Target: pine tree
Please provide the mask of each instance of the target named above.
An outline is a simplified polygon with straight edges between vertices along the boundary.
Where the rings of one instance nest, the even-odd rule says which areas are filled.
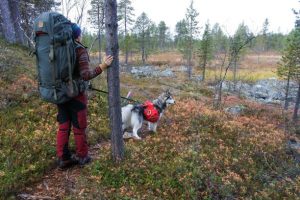
[[[120,31],[121,29],[124,33],[124,36],[123,49],[125,52],[125,63],[127,66],[128,62],[129,50],[130,50],[129,46],[130,46],[129,42],[130,42],[129,32],[128,30],[130,25],[132,25],[134,21],[133,19],[134,15],[133,13],[134,9],[131,4],[132,4],[130,0],[120,0],[119,4],[118,5],[118,20],[120,24]],[[122,25],[124,26],[122,29]]]
[[[213,54],[219,55],[218,54],[226,52],[226,51],[228,47],[228,39],[227,37],[222,30],[218,23],[216,23],[213,27],[211,31],[212,42]]]
[[[111,136],[112,150],[112,157],[115,162],[119,162],[124,159],[124,145],[122,131],[121,107],[120,102],[120,89],[119,66],[119,57],[118,36],[118,32],[117,27],[118,29],[117,10],[117,4],[116,0],[105,0],[105,17],[106,37],[107,45],[106,54],[114,57],[113,63],[111,65],[108,69],[107,74],[108,89],[109,93],[108,98],[109,105],[110,127],[112,132]]]
[[[193,5],[193,0],[191,0],[191,3],[189,7],[186,12],[186,20],[188,27],[188,47],[186,50],[187,54],[188,68],[188,75],[189,79],[191,79],[192,73],[192,58],[194,45],[193,45],[195,37],[199,32],[199,30],[197,18],[199,14],[196,10]]]
[[[142,53],[142,61],[144,65],[146,60],[146,56],[147,52],[146,51],[147,39],[150,39],[146,36],[150,33],[149,32],[151,24],[151,22],[147,15],[144,12],[137,18],[134,29],[138,37],[139,42],[141,51]]]
[[[88,11],[89,17],[90,15],[89,20],[92,24],[95,29],[98,30],[98,45],[99,57],[99,61],[101,64],[102,38],[104,26],[105,15],[104,11],[105,7],[104,6],[105,0],[92,0],[91,2],[91,6],[92,8]]]
[[[286,95],[285,104],[286,110],[288,106],[287,100],[288,102],[288,97],[290,80],[293,80],[297,82],[299,86],[296,99],[296,103],[294,109],[293,120],[295,123],[298,119],[298,113],[300,101],[300,57],[299,59],[300,51],[300,28],[298,27],[293,31],[292,31],[287,41],[287,45],[283,53],[283,55],[280,63],[278,69],[278,75],[287,79]]]
[[[249,28],[243,23],[241,23],[232,38],[232,42],[230,48],[230,55],[232,59],[231,60],[232,62],[230,63],[233,68],[233,71],[234,91],[236,90],[237,80],[238,62],[240,59],[242,55],[244,55],[246,48],[240,49],[240,46],[246,42],[252,35],[253,34],[249,32]]]
[[[175,42],[176,46],[184,56],[184,58],[188,58],[187,57],[185,50],[186,48],[187,50],[188,38],[188,27],[187,23],[185,19],[182,20],[176,23],[176,30],[175,28],[176,33],[175,38]]]
[[[202,78],[203,82],[205,79],[205,75],[207,63],[212,59],[212,40],[210,27],[208,22],[205,26],[205,29],[203,34],[202,39],[200,43],[200,46],[198,50],[198,54],[200,63],[200,66],[202,70]]]
[[[269,26],[269,22],[268,18],[266,18],[263,24],[262,35],[262,39],[263,39],[262,43],[263,49],[261,50],[266,51],[269,49],[268,41],[268,37],[269,33],[268,32]]]
[[[164,49],[165,49],[167,36],[167,32],[168,28],[165,23],[166,22],[162,21],[158,24],[158,29],[159,45],[161,50]]]

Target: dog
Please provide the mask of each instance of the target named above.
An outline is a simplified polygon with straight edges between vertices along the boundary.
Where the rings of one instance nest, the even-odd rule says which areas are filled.
[[[159,120],[162,116],[166,108],[170,105],[175,104],[175,100],[172,96],[169,90],[168,90],[164,92],[163,92],[159,97],[152,102],[155,108],[158,112],[158,120],[155,122],[151,122],[146,119],[144,114],[145,108],[143,104],[135,105],[131,104],[125,105],[127,106],[122,107],[122,124],[123,138],[130,138],[132,137],[139,140],[142,138],[138,136],[138,131],[142,126],[144,120],[148,122],[148,129],[151,131],[156,132],[157,126]],[[132,128],[132,133],[126,132],[128,128]]]

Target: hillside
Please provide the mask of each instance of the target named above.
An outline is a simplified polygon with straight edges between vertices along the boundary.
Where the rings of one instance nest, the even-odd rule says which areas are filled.
[[[168,108],[158,127],[158,133],[149,133],[144,126],[141,135],[144,140],[138,141],[130,139],[125,141],[126,153],[124,162],[118,165],[112,164],[107,113],[108,106],[105,94],[89,92],[89,127],[88,138],[93,162],[85,168],[75,167],[66,171],[59,171],[55,164],[56,107],[39,99],[36,89],[34,58],[28,56],[29,50],[16,46],[10,46],[0,40],[0,45],[6,47],[0,49],[0,86],[0,127],[0,197],[6,199],[169,199],[300,199],[300,174],[299,165],[287,151],[287,141],[293,136],[285,134],[282,128],[282,114],[277,105],[265,105],[227,95],[224,107],[238,105],[243,105],[246,109],[239,115],[231,115],[223,111],[217,111],[212,108],[212,92],[204,85],[186,81],[182,74],[175,77],[163,78],[137,78],[125,72],[121,72],[121,94],[126,95],[129,90],[133,91],[133,98],[143,101],[156,98],[164,89],[171,88],[177,103]],[[93,82],[94,87],[106,90],[105,74]]]

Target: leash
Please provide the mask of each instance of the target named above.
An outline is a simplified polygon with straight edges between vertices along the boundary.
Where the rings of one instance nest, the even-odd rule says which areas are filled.
[[[91,86],[89,86],[89,89],[95,91],[99,92],[100,93],[108,94],[108,92],[106,91],[94,88]],[[122,99],[126,99],[125,100],[134,102],[139,104],[142,102],[126,97],[120,96]]]

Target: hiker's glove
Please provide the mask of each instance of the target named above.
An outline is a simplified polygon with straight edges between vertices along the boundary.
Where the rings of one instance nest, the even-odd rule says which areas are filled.
[[[105,56],[104,63],[100,64],[100,67],[103,72],[108,66],[110,66],[113,60],[113,56],[110,55],[106,57]]]

